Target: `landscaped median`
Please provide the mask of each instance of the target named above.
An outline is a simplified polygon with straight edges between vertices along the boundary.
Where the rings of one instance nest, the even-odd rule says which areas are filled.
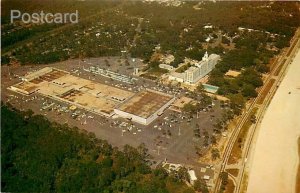
[[[256,106],[255,108],[253,108],[250,115],[247,119],[245,123],[243,125],[240,131],[238,136],[237,141],[235,141],[231,154],[228,161],[228,164],[233,164],[238,163],[238,162],[241,158],[244,145],[248,132],[251,126],[255,121],[255,115],[258,109]]]

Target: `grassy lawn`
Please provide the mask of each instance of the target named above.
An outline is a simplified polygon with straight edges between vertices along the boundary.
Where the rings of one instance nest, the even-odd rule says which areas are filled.
[[[236,177],[238,176],[238,174],[239,170],[237,169],[227,169],[226,171],[232,175]]]
[[[177,69],[176,68],[176,72],[181,73],[187,70],[191,65],[189,63],[187,64],[186,64],[182,66]]]
[[[281,70],[286,59],[282,62],[282,63],[277,69],[274,74],[274,76],[278,76]]]
[[[269,81],[266,87],[262,94],[259,98],[258,100],[258,104],[262,104],[266,96],[273,85],[275,81],[275,79],[271,79],[270,82]]]
[[[235,188],[233,181],[229,178],[228,181],[228,185],[227,183],[226,188],[224,192],[225,193],[233,193]]]
[[[248,133],[249,128],[251,127],[252,123],[251,119],[252,115],[255,115],[257,111],[257,108],[254,108],[251,113],[251,115],[247,120],[242,127],[238,136],[237,140],[234,145],[233,148],[231,155],[228,161],[228,164],[232,164],[237,163],[240,158],[241,158],[242,154],[242,149],[246,138]]]

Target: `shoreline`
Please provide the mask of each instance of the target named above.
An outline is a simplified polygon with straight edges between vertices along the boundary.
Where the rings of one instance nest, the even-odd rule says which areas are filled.
[[[298,182],[300,178],[300,162],[299,164],[300,150],[299,144],[300,128],[299,114],[300,98],[300,64],[300,51],[298,50],[294,59],[288,68],[285,76],[267,109],[258,132],[255,145],[254,150],[251,154],[249,166],[250,170],[248,184],[248,193],[259,192],[286,193],[292,193],[295,191],[299,192],[300,186]]]

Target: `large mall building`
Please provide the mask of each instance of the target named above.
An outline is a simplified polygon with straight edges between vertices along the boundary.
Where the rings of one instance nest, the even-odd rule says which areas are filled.
[[[72,75],[69,72],[54,68],[47,67],[22,77],[22,81],[8,88],[9,89],[20,94],[29,95],[35,93],[72,105],[73,105],[93,113],[103,115],[107,117],[114,115],[125,118],[144,125],[148,125],[158,117],[167,108],[168,108],[175,99],[176,97],[156,91],[147,89],[136,93],[111,86]]]
[[[168,95],[160,92],[148,89],[140,92],[136,94],[125,102],[121,104],[118,108],[114,109],[114,112],[118,115],[124,118],[126,118],[144,125],[148,125],[164,112],[164,110],[170,106],[174,101],[176,99],[172,95]]]

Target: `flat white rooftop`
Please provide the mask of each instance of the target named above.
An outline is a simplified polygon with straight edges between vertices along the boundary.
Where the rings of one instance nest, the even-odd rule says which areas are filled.
[[[44,68],[39,71],[35,72],[33,75],[29,74],[25,79],[25,81],[12,86],[11,89],[26,94],[30,94],[33,92],[38,92],[38,93],[48,97],[63,101],[95,113],[102,114],[108,116],[112,115],[115,107],[119,105],[126,100],[134,95],[135,93],[124,90],[82,78],[68,74],[67,72],[61,71],[58,69],[54,69]],[[30,81],[26,81],[28,77]]]

